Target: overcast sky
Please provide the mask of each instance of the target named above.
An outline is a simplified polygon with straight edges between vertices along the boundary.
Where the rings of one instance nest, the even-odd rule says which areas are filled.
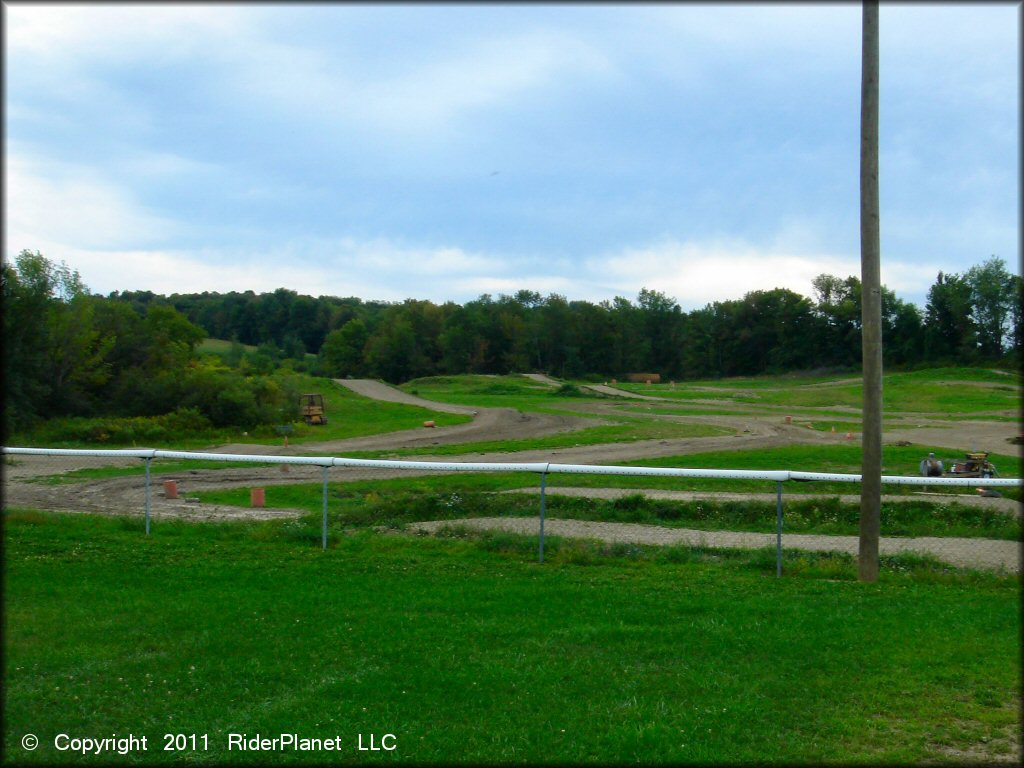
[[[5,3],[5,260],[28,248],[76,268],[92,291],[149,290],[160,293],[290,288],[303,293],[398,301],[408,298],[460,301],[525,289],[596,301],[656,288],[689,310],[759,289],[787,287],[810,297],[815,274],[859,275],[859,141],[861,5],[647,5],[118,5]],[[922,305],[938,271],[961,272],[995,254],[1019,273],[1020,4],[882,5],[881,14],[880,188],[883,282],[905,299]]]

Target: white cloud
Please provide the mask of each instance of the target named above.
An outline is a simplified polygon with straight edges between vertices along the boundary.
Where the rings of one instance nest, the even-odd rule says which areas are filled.
[[[581,298],[581,286],[579,281],[566,277],[548,274],[526,274],[514,277],[494,277],[483,275],[469,275],[453,281],[452,288],[458,295],[466,297],[460,304],[478,297],[483,294],[498,295],[513,295],[520,290],[534,291],[546,296],[553,293],[565,296],[570,300]]]
[[[595,73],[607,74],[613,70],[604,54],[569,34],[550,31],[498,35],[434,48],[419,57],[415,53],[397,49],[388,67],[376,69],[356,68],[342,54],[274,40],[271,29],[252,34],[245,45],[235,44],[221,55],[223,86],[232,92],[231,98],[249,98],[280,113],[315,114],[321,130],[329,126],[353,126],[393,135],[412,136],[422,142],[426,135],[452,129],[457,120],[482,109],[500,108],[542,90],[565,87],[567,78]]]
[[[5,6],[7,51],[10,56],[31,55],[51,59],[82,58],[122,59],[145,55],[163,55],[170,50],[196,50],[211,36],[228,39],[244,25],[248,16],[244,8],[230,5],[167,5],[32,3]]]
[[[662,292],[676,299],[685,310],[694,309],[709,302],[736,299],[751,291],[787,288],[808,297],[812,295],[811,282],[818,274],[827,273],[843,276],[860,273],[859,261],[827,253],[807,254],[757,246],[742,240],[724,238],[703,242],[682,242],[670,240],[644,247],[627,248],[618,253],[590,260],[586,271],[595,281],[621,286],[620,295],[634,296],[644,287]]]
[[[53,261],[65,261],[80,272],[84,281],[94,293],[106,294],[118,290],[150,290],[158,294],[243,291],[268,292],[284,287],[308,295],[356,296],[368,300],[400,301],[407,298],[428,299],[438,302],[450,300],[466,301],[502,282],[504,278],[489,277],[507,271],[507,265],[499,259],[468,253],[457,248],[405,246],[384,240],[358,241],[350,239],[296,241],[260,252],[231,249],[206,248],[198,250],[98,248],[82,247],[44,239],[25,247],[41,251]],[[534,286],[510,279],[517,288]]]
[[[391,52],[384,50],[382,62],[350,56],[343,31],[336,46],[317,45],[280,34],[281,22],[300,18],[286,9],[225,5],[40,5],[8,6],[7,59],[68,99],[118,101],[118,113],[130,109],[108,79],[111,66],[146,68],[171,61],[202,65],[204,76],[197,89],[210,95],[211,104],[229,111],[234,104],[279,118],[291,114],[297,130],[313,128],[323,133],[344,126],[424,139],[423,133],[449,130],[461,117],[482,109],[499,108],[547,88],[564,88],[572,77],[596,73],[607,75],[613,70],[606,55],[568,30],[532,29],[479,36],[441,35],[441,45],[418,50],[402,46],[400,16]],[[304,22],[343,27],[349,9],[326,6],[308,12]]]
[[[436,247],[412,246],[380,238],[366,241],[344,238],[337,241],[326,240],[317,242],[315,246],[316,251],[339,267],[357,269],[361,272],[388,274],[406,279],[410,277],[430,278],[435,277],[447,278],[476,273],[492,273],[504,271],[508,265],[496,258],[467,252],[459,248],[446,246]]]
[[[603,54],[569,35],[544,32],[490,38],[453,52],[439,61],[411,67],[404,75],[389,82],[377,82],[371,86],[374,96],[366,92],[368,113],[382,124],[405,126],[411,124],[422,130],[424,124],[440,128],[466,111],[477,108],[498,106],[536,90],[559,84],[562,79],[589,72],[608,72],[611,66]]]
[[[145,210],[125,191],[88,168],[47,162],[9,149],[5,164],[7,248],[16,252],[26,248],[36,251],[41,243],[89,249],[136,247],[165,239],[179,229],[175,223]]]

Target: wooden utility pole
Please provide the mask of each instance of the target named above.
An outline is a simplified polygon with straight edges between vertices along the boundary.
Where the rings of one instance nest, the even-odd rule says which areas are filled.
[[[878,577],[881,493],[882,433],[882,361],[879,190],[878,167],[879,63],[879,4],[877,0],[863,0],[862,53],[861,147],[860,162],[862,323],[863,413],[861,502],[859,534],[859,578],[863,581],[876,581]]]

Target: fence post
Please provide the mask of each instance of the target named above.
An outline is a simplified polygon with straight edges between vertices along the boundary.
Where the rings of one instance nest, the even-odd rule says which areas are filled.
[[[323,465],[323,488],[322,497],[323,501],[322,524],[322,549],[326,552],[327,544],[327,518],[328,496],[328,465]]]
[[[145,458],[145,532],[148,537],[150,533],[151,499],[151,488],[150,473],[151,457]]]
[[[783,485],[782,481],[777,481],[777,517],[776,540],[776,573],[777,577],[781,577],[782,571],[782,527],[783,523],[782,492]]]
[[[539,541],[539,562],[544,563],[544,534],[545,512],[545,494],[546,472],[541,472],[540,504],[540,518]]]

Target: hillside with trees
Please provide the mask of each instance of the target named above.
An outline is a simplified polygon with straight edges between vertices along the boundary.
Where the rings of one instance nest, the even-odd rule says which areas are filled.
[[[328,296],[309,297],[284,288],[268,293],[243,292],[158,295],[148,291],[116,292],[105,297],[90,293],[76,271],[25,250],[2,271],[6,428],[19,428],[52,416],[98,416],[154,417],[172,414],[187,423],[246,427],[287,421],[296,398],[281,370],[333,377],[375,377],[394,383],[436,374],[497,374],[538,370],[563,378],[621,377],[630,372],[653,372],[672,380],[859,368],[861,291],[860,279],[822,274],[813,281],[813,298],[783,288],[755,291],[684,313],[673,297],[643,288],[635,301],[621,297],[597,303],[523,290],[511,295],[484,295],[463,304],[412,299],[394,303]],[[994,257],[959,274],[938,274],[922,310],[883,287],[883,326],[886,366],[1015,364],[1020,361],[1022,280]],[[197,344],[206,337],[232,341],[231,353],[220,357],[197,354]]]

